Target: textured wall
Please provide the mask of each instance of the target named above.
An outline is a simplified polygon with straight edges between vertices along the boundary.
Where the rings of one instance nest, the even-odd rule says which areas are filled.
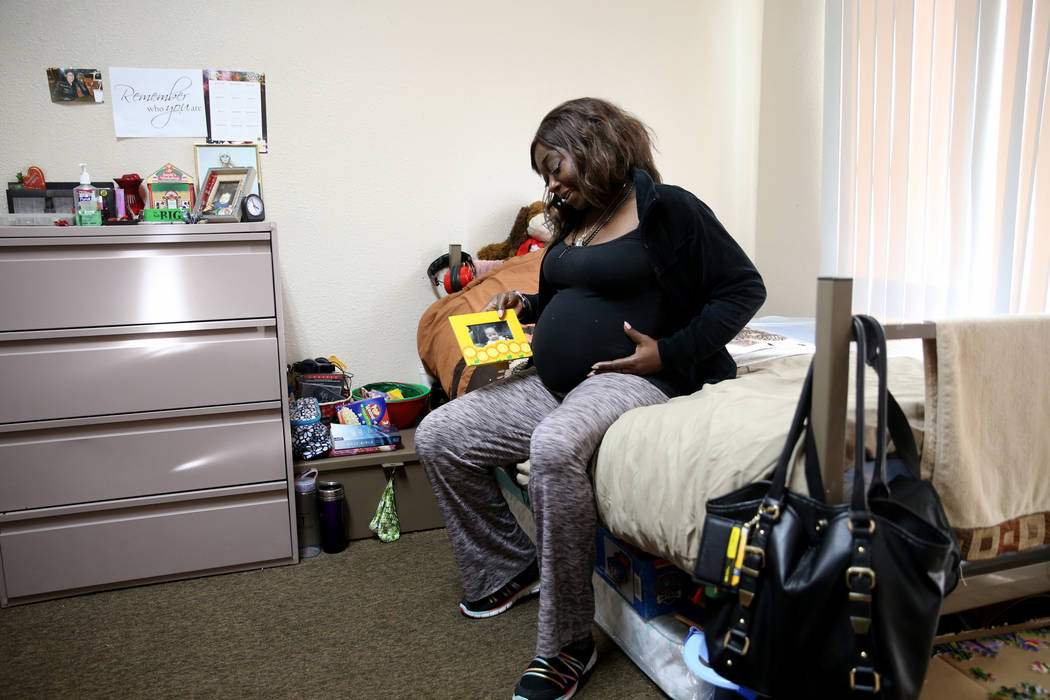
[[[816,309],[816,282],[819,270],[822,153],[821,116],[823,101],[823,54],[824,0],[777,0],[766,5],[764,23],[758,181],[758,201],[756,227],[756,263],[766,279],[768,298],[759,315],[814,316]]]
[[[541,115],[562,100],[588,94],[616,100],[648,122],[658,135],[658,164],[666,180],[686,186],[708,202],[747,251],[755,252],[758,112],[762,3],[712,0],[656,0],[650,3],[457,0],[452,5],[420,1],[287,3],[262,0],[186,1],[170,5],[104,1],[3,3],[0,46],[4,59],[4,96],[0,108],[0,177],[8,181],[30,164],[40,165],[50,180],[75,180],[82,160],[97,181],[133,171],[145,173],[169,161],[191,170],[194,139],[114,139],[110,103],[90,108],[50,103],[44,68],[66,64],[101,68],[107,80],[109,66],[256,70],[266,72],[269,152],[261,158],[268,216],[278,222],[289,359],[336,353],[350,364],[357,385],[376,380],[417,380],[416,321],[434,296],[424,277],[426,265],[455,242],[469,251],[505,237],[519,207],[541,197],[541,183],[528,167],[528,145]]]

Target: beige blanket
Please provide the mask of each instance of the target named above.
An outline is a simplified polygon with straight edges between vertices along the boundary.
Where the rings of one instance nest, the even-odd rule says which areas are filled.
[[[956,531],[965,559],[987,559],[1009,551],[1019,551],[1050,542],[1047,525],[1050,517],[1050,315],[1024,315],[977,319],[961,319],[937,322],[937,342],[925,341],[927,382],[925,440],[923,475],[931,479],[941,496],[948,517]]]
[[[662,405],[634,409],[624,414],[607,430],[596,459],[594,482],[599,517],[614,534],[689,571],[694,569],[707,500],[764,477],[771,471],[783,447],[811,356],[796,355],[747,366],[737,379],[707,386],[691,396],[678,397]],[[890,358],[889,386],[914,427],[922,425],[923,377],[922,361],[910,357]],[[865,420],[874,435],[875,383],[873,378],[865,384],[871,393]],[[791,488],[804,488],[804,476],[796,463]],[[852,427],[853,408],[847,414]]]

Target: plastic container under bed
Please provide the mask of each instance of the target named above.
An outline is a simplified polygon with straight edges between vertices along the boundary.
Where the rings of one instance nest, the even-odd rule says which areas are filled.
[[[658,616],[644,621],[631,606],[608,582],[595,572],[592,577],[595,594],[595,622],[660,689],[675,700],[712,700],[717,688],[696,676],[687,665],[682,654],[683,645],[690,632],[690,627],[670,614]],[[515,516],[526,533],[535,541],[535,529],[531,511],[523,500],[524,491],[505,474],[499,480],[501,490]]]

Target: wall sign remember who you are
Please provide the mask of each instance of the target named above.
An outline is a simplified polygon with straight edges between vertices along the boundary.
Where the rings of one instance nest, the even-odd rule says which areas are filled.
[[[109,71],[111,99],[116,137],[199,137],[207,134],[201,69],[154,69],[111,67]]]

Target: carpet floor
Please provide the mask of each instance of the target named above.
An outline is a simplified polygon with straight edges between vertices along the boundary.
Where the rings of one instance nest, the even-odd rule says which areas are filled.
[[[508,698],[535,650],[537,602],[527,601],[494,618],[476,621],[461,616],[456,605],[462,593],[444,529],[404,534],[397,542],[354,540],[344,552],[304,560],[299,564],[103,592],[0,609],[0,698],[159,698],[163,697],[344,698]],[[664,694],[595,626],[599,658],[594,674],[576,697],[623,699],[663,698]]]

